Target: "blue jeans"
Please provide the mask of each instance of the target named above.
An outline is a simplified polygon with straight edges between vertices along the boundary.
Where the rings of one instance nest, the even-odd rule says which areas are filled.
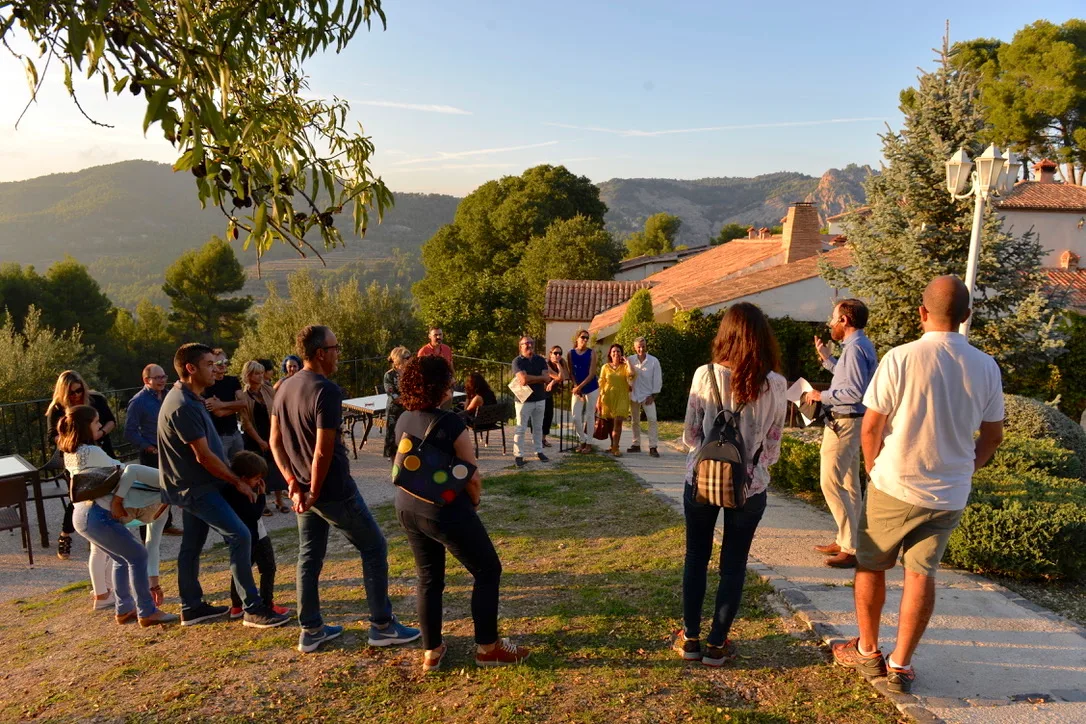
[[[180,505],[183,515],[183,533],[178,558],[178,585],[183,611],[190,610],[202,605],[203,593],[199,580],[200,556],[210,529],[214,530],[222,536],[229,549],[230,567],[232,576],[239,590],[243,592],[244,609],[250,611],[262,603],[252,574],[251,557],[251,536],[248,528],[219,492],[215,491]]]
[[[684,494],[684,513],[686,521],[686,548],[683,581],[683,600],[684,634],[689,638],[700,637],[701,613],[706,590],[707,569],[711,556],[714,532],[719,514],[723,510],[723,536],[719,567],[720,579],[716,595],[713,620],[707,643],[720,647],[727,638],[732,624],[738,612],[744,583],[749,552],[755,532],[766,508],[767,494],[763,492],[749,497],[742,509],[731,509],[695,502],[693,485],[686,484]]]
[[[369,511],[359,492],[355,490],[354,495],[344,500],[336,501],[319,499],[309,510],[297,516],[299,547],[297,571],[297,594],[299,605],[299,622],[302,628],[311,629],[323,626],[320,608],[319,579],[325,558],[330,527],[336,527],[360,553],[363,571],[363,580],[372,623],[382,625],[392,620],[392,606],[388,594],[388,575],[387,546],[384,535]]]
[[[113,589],[116,597],[116,614],[127,614],[135,607],[139,617],[146,618],[157,611],[151,595],[147,566],[147,550],[130,529],[112,517],[111,513],[94,502],[74,504],[73,521],[75,529],[86,539],[108,554],[113,561],[112,572]]]

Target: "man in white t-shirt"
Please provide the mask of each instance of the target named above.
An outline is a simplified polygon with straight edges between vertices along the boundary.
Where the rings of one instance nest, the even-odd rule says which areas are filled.
[[[910,661],[933,611],[935,596],[935,574],[951,533],[958,523],[969,496],[973,472],[988,462],[1002,441],[1004,408],[1000,371],[994,359],[970,345],[966,337],[955,331],[970,314],[968,290],[958,277],[944,276],[934,279],[925,290],[919,312],[924,334],[919,340],[894,348],[883,358],[864,397],[865,413],[861,435],[865,462],[870,479],[858,540],[854,595],[860,636],[833,648],[835,662],[873,676],[886,675],[889,690],[909,694],[915,677]],[[905,569],[896,647],[885,661],[878,645],[879,624],[886,593],[885,571],[894,567],[901,552]]]

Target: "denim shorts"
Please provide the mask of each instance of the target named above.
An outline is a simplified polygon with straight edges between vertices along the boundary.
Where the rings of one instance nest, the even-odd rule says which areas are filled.
[[[906,569],[925,576],[934,577],[953,531],[960,521],[963,510],[938,510],[913,505],[882,492],[873,486],[869,486],[860,522],[856,555],[859,567],[869,570],[881,571],[893,569],[900,553]]]

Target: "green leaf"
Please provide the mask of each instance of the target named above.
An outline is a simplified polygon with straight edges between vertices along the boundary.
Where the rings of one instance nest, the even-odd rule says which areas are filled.
[[[71,66],[66,64],[65,63],[64,70],[64,85],[70,95],[74,95],[73,83],[72,79]]]
[[[90,78],[97,69],[98,63],[102,56],[105,46],[105,34],[103,30],[99,29],[94,32],[93,43],[91,49],[91,53],[88,59],[87,78]]]
[[[145,134],[152,123],[159,119],[163,106],[170,91],[168,87],[160,87],[152,96],[148,102],[148,106],[143,123],[143,130]]]
[[[30,58],[24,58],[26,75],[32,96],[36,95],[39,79],[36,67]]]
[[[267,205],[263,203],[259,203],[255,211],[252,236],[259,236],[263,235],[267,228]]]

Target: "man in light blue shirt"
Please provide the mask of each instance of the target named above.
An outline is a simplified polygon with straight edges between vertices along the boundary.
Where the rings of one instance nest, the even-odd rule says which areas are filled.
[[[862,400],[878,364],[876,350],[863,330],[868,320],[868,308],[859,299],[844,299],[835,306],[829,325],[832,339],[842,345],[841,357],[835,360],[826,344],[816,336],[815,346],[825,368],[833,373],[832,385],[824,392],[813,391],[807,394],[807,401],[821,401],[827,418],[821,449],[820,482],[822,491],[837,525],[837,539],[831,544],[815,546],[816,550],[827,555],[826,566],[838,568],[853,568],[857,564],[855,555],[863,497],[859,474],[860,449],[862,420],[865,410]]]

